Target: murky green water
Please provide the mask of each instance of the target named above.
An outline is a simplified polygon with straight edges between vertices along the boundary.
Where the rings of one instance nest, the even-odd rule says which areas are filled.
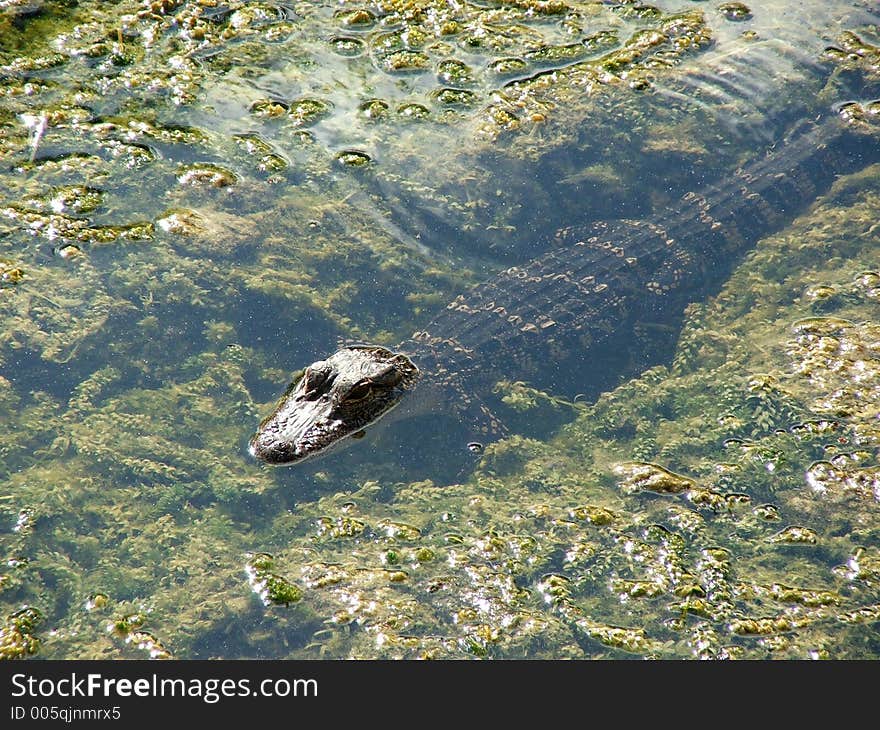
[[[559,226],[617,217],[641,218],[759,154],[799,120],[844,99],[880,97],[880,38],[867,2],[762,3],[749,11],[735,4],[669,0],[651,6],[554,0],[327,2],[0,2],[0,550],[0,651],[4,657],[505,658],[876,658],[880,652],[880,328],[878,324],[880,172],[876,166],[842,179],[815,206],[759,242],[717,296],[693,303],[672,357],[646,359],[647,370],[588,403],[535,384],[501,383],[496,406],[515,435],[487,447],[480,460],[452,452],[429,418],[405,427],[423,441],[418,458],[398,447],[394,430],[298,469],[268,470],[249,459],[245,442],[294,372],[349,339],[394,346],[472,282],[541,252]]]

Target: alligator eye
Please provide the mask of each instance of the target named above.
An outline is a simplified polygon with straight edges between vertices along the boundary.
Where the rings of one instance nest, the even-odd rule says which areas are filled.
[[[330,371],[326,369],[317,369],[307,368],[302,378],[301,388],[307,398],[310,396],[316,396],[323,385],[327,382]]]
[[[373,383],[369,381],[361,381],[353,386],[345,396],[343,400],[347,403],[360,401],[371,395],[373,388]]]

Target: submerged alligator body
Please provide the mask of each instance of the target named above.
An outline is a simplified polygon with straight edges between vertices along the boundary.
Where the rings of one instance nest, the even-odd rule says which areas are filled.
[[[481,398],[500,377],[520,377],[542,384],[562,354],[576,352],[586,373],[607,369],[606,357],[632,340],[637,324],[678,316],[688,303],[713,291],[740,257],[760,237],[779,228],[830,186],[836,176],[857,170],[880,157],[880,145],[874,135],[845,114],[834,114],[802,125],[765,155],[718,183],[684,197],[663,215],[641,222],[618,221],[559,231],[551,250],[523,266],[511,267],[455,299],[423,329],[392,351],[379,346],[346,346],[326,359],[313,363],[293,382],[250,441],[250,454],[271,465],[293,464],[325,452],[351,438],[399,407],[398,413],[413,413],[433,407],[453,410],[477,440],[504,432]]]

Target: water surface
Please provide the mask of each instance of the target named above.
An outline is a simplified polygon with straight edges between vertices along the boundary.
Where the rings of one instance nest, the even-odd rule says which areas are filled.
[[[716,296],[696,295],[681,332],[657,321],[636,335],[658,346],[596,398],[513,380],[500,362],[495,407],[513,434],[474,457],[445,433],[441,414],[363,440],[326,459],[284,471],[265,468],[248,457],[245,442],[296,370],[350,340],[395,346],[470,284],[546,249],[560,226],[621,217],[642,219],[763,153],[797,123],[846,100],[880,97],[880,36],[868,2],[770,2],[755,6],[674,0],[648,5],[553,0],[328,2],[16,2],[0,2],[0,382],[0,651],[4,657],[89,658],[606,658],[875,658],[880,650],[880,467],[878,463],[880,171],[874,167],[839,180],[828,195],[758,243]]]

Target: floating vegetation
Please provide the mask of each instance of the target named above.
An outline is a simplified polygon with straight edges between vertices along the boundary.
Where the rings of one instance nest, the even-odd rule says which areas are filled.
[[[550,64],[548,65],[555,66],[561,63],[565,64],[585,57],[588,53],[587,49],[583,43],[576,43],[558,46],[545,46],[532,50],[527,51],[524,55],[525,60],[537,65]]]
[[[0,260],[0,285],[12,286],[21,282],[25,276],[21,268],[10,261],[4,261]]]
[[[624,658],[877,658],[880,507],[880,347],[876,237],[880,208],[877,168],[844,177],[800,219],[762,242],[715,297],[689,306],[674,358],[591,398],[549,383],[503,380],[488,398],[513,435],[434,448],[416,427],[365,437],[337,458],[282,472],[257,467],[245,451],[248,434],[294,366],[319,356],[338,339],[396,343],[486,272],[537,255],[559,227],[606,217],[645,218],[699,180],[728,175],[757,149],[749,126],[776,135],[777,119],[811,118],[849,83],[875,83],[879,58],[870,32],[845,31],[824,53],[828,73],[768,60],[775,7],[720,11],[715,4],[658,5],[522,0],[461,5],[432,0],[304,4],[295,11],[281,2],[78,2],[4,23],[0,29],[0,158],[6,164],[0,210],[0,463],[6,488],[1,500],[0,653],[4,658]],[[841,117],[870,124],[878,105],[863,101],[840,108]],[[419,463],[393,444],[400,433],[416,435]],[[754,29],[755,57],[728,39]],[[735,85],[742,67],[762,99]]]
[[[364,53],[365,45],[361,39],[353,37],[342,36],[338,36],[330,39],[330,45],[337,54],[347,57],[355,57]]]
[[[516,57],[507,57],[494,60],[489,63],[488,68],[492,73],[502,76],[510,76],[520,74],[528,69],[529,65],[525,59]]]
[[[235,174],[219,165],[207,163],[195,163],[181,168],[177,177],[179,183],[185,186],[208,187],[221,188],[233,185],[238,181]]]
[[[299,602],[302,598],[302,590],[283,577],[272,572],[274,565],[274,558],[266,553],[257,553],[249,556],[245,566],[245,572],[252,590],[266,606],[271,605],[288,605]]]
[[[322,517],[316,521],[316,532],[318,536],[334,539],[358,537],[365,531],[366,525],[360,520],[346,516],[342,516],[337,518],[327,517]]]
[[[38,209],[50,210],[56,213],[69,213],[79,215],[92,212],[101,206],[107,194],[99,189],[85,185],[71,185],[58,188],[53,191],[43,200],[33,201]]]
[[[126,645],[130,645],[140,652],[144,652],[151,659],[173,659],[171,652],[150,632],[141,628],[146,621],[146,617],[140,613],[130,613],[116,619],[108,625],[107,631],[122,640]]]
[[[108,625],[108,630],[124,639],[144,624],[145,620],[144,616],[139,613],[132,613],[121,616]]]
[[[615,469],[615,473],[623,479],[620,483],[621,488],[631,491],[646,490],[661,493],[677,494],[688,490],[694,487],[697,482],[687,477],[676,474],[662,467],[655,464],[639,462],[634,462],[618,465]]]
[[[444,88],[437,91],[433,94],[433,98],[441,105],[448,106],[466,107],[476,103],[476,95],[468,90],[451,88]]]
[[[109,597],[103,593],[96,593],[87,600],[85,604],[85,610],[90,611],[99,611],[105,609],[109,604]]]
[[[400,50],[384,55],[379,63],[380,68],[390,73],[408,73],[424,71],[430,67],[431,61],[428,55],[418,51],[404,50]]]
[[[376,23],[376,17],[370,10],[363,8],[356,8],[354,9],[345,9],[337,11],[334,15],[334,17],[340,25],[361,29],[370,28]]]
[[[319,99],[309,98],[303,98],[292,101],[289,105],[287,113],[296,126],[306,126],[314,123],[331,112],[333,106],[325,101]]]
[[[614,521],[615,517],[614,513],[606,508],[588,505],[574,508],[570,513],[573,518],[580,520],[586,520],[594,525],[601,526],[610,524]]]
[[[450,83],[456,85],[466,85],[474,81],[473,72],[471,68],[464,62],[456,59],[445,59],[437,65],[436,72],[439,80],[444,83]]]
[[[336,158],[339,163],[347,167],[358,168],[366,167],[372,162],[372,158],[364,152],[357,150],[344,150],[337,153]]]
[[[389,113],[390,107],[388,103],[381,99],[370,99],[359,105],[359,111],[365,118],[376,121],[381,120],[387,117]]]
[[[174,659],[171,653],[151,632],[140,630],[136,630],[131,632],[126,638],[126,643],[130,643],[138,649],[146,653],[149,659]]]
[[[43,620],[43,616],[39,610],[31,606],[27,606],[7,616],[0,628],[0,659],[21,659],[37,654],[40,648],[41,642],[34,634],[35,629]]]
[[[406,119],[419,120],[427,119],[431,116],[431,112],[426,106],[416,103],[409,103],[398,106],[397,111],[398,116]]]
[[[283,156],[277,153],[270,143],[265,140],[259,135],[251,133],[235,135],[234,139],[245,153],[256,160],[256,167],[258,171],[265,173],[277,173],[287,169],[289,163]]]
[[[817,543],[817,535],[815,531],[809,528],[796,526],[792,526],[784,529],[769,538],[768,541],[773,543],[800,544],[813,545]]]
[[[753,17],[750,9],[745,4],[737,2],[729,2],[718,5],[718,9],[727,20],[736,21],[744,21],[749,20]]]
[[[250,111],[255,117],[270,118],[279,118],[287,114],[291,106],[286,101],[275,99],[259,99],[250,104]]]

